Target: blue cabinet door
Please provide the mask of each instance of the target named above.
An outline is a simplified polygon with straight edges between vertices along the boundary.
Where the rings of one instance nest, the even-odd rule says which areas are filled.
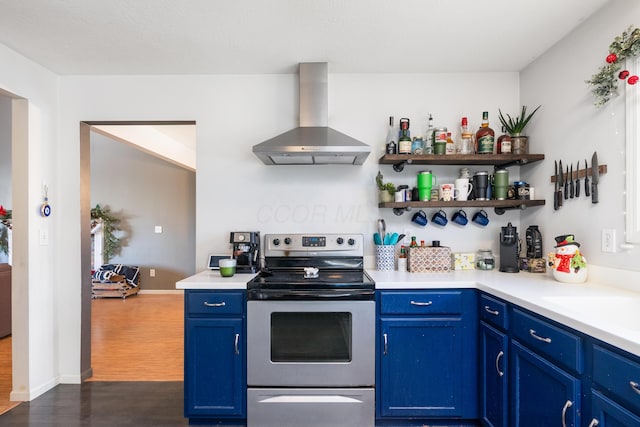
[[[481,365],[480,369],[481,381],[481,415],[484,425],[491,427],[508,427],[508,336],[481,321],[480,332],[480,345]]]
[[[592,417],[589,426],[608,427],[640,427],[640,417],[632,413],[595,390],[592,390]],[[596,420],[597,424],[593,421]]]
[[[580,389],[580,381],[541,357],[532,352],[516,341],[512,341],[511,354],[512,365],[509,374],[512,386],[511,395],[512,399],[511,406],[511,426],[518,427],[552,427],[556,426],[579,427],[581,410]]]
[[[462,398],[464,391],[473,386],[466,382],[463,373],[463,337],[462,322],[461,318],[445,319],[407,318],[382,318],[380,322],[380,373],[378,385],[380,417],[463,417]]]
[[[242,318],[220,318],[187,318],[185,332],[185,417],[225,417],[246,418],[246,383],[244,366],[245,356]]]

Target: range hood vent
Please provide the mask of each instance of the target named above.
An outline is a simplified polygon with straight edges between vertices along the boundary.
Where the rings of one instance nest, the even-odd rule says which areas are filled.
[[[312,165],[327,164],[362,165],[370,152],[369,146],[343,133],[328,127],[328,63],[299,63],[300,126],[261,143],[253,146],[253,152],[265,165]]]

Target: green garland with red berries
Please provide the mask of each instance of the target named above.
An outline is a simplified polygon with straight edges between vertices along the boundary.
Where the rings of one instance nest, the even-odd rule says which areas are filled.
[[[607,64],[601,67],[597,73],[593,75],[591,79],[585,82],[592,86],[591,91],[596,99],[594,104],[599,107],[603,106],[614,97],[618,95],[618,80],[626,80],[628,84],[633,85],[639,82],[639,77],[636,75],[630,75],[630,71],[621,69],[625,59],[638,56],[640,53],[640,29],[631,26],[619,36],[616,37],[609,47],[609,54],[606,58]]]

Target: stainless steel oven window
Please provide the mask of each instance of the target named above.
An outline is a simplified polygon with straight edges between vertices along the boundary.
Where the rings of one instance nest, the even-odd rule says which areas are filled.
[[[303,363],[322,362],[352,362],[352,316],[350,312],[272,312],[271,317],[271,362],[299,362]]]

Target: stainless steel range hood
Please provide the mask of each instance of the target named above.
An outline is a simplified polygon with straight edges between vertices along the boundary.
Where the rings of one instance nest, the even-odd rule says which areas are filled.
[[[328,127],[328,63],[299,63],[299,82],[300,116],[299,127],[253,146],[253,153],[267,165],[307,165],[330,164],[362,165],[370,152],[369,146],[347,135]]]

